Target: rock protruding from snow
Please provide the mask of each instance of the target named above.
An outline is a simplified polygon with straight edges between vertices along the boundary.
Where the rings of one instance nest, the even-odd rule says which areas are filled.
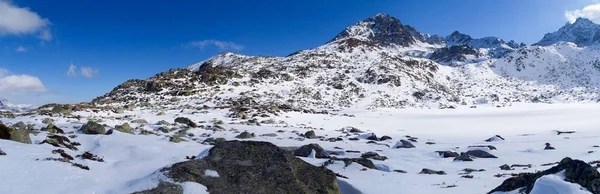
[[[574,160],[569,157],[565,158],[556,166],[544,171],[536,173],[522,173],[515,177],[510,178],[506,180],[499,186],[492,190],[490,193],[501,191],[507,192],[519,189],[521,192],[530,193],[539,179],[544,176],[549,175],[556,174],[564,171],[565,181],[578,184],[585,188],[592,193],[600,193],[600,174],[597,169],[587,163],[580,160]]]
[[[314,151],[314,157],[317,158],[330,158],[330,155],[318,144],[314,143],[312,144],[308,144],[301,147],[295,150],[293,153],[295,156],[308,157],[310,156],[313,151]]]
[[[13,141],[29,144],[33,143],[32,142],[29,135],[29,131],[27,129],[19,128],[8,127],[1,123],[0,124],[0,139],[12,140]]]
[[[267,142],[243,141],[228,141],[216,145],[209,151],[209,155],[201,159],[178,163],[162,170],[165,176],[178,183],[193,182],[206,186],[209,193],[254,193],[261,194],[286,192],[291,193],[324,193],[341,194],[334,173],[324,167],[316,167],[294,156],[287,151]],[[215,171],[207,174],[207,170]],[[216,174],[220,176],[212,176]]]
[[[96,135],[101,134],[105,134],[106,132],[106,131],[105,127],[93,121],[88,121],[88,123],[87,123],[81,127],[80,131],[85,134]]]

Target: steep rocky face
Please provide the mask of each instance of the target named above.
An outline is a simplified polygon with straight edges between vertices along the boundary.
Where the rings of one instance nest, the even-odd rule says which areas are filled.
[[[579,18],[573,23],[568,23],[555,32],[546,34],[536,45],[547,46],[561,42],[570,42],[574,43],[579,46],[587,46],[598,43],[600,39],[600,25],[594,23],[590,20],[585,18]]]

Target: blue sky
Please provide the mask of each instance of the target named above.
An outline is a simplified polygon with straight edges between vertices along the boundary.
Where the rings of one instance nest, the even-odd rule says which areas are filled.
[[[512,0],[492,1],[470,0],[420,0],[416,1],[400,0],[366,1],[362,0],[256,1],[221,0],[217,1],[117,0],[0,0],[0,18],[7,18],[0,22],[0,96],[15,102],[41,105],[49,102],[70,103],[88,101],[111,90],[119,84],[129,79],[144,79],[171,68],[180,68],[222,52],[228,51],[249,55],[268,55],[283,56],[298,50],[316,47],[330,40],[347,26],[378,13],[387,13],[400,19],[403,24],[412,25],[422,32],[445,36],[457,30],[475,37],[496,36],[505,39],[531,44],[541,39],[545,33],[555,31],[566,23],[570,16],[584,16],[600,21],[600,6],[592,7],[598,0]]]

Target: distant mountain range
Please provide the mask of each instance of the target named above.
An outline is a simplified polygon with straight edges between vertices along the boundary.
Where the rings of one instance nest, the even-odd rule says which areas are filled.
[[[440,108],[472,107],[481,105],[504,106],[515,102],[546,103],[573,102],[597,102],[600,98],[598,90],[600,86],[600,50],[595,47],[600,26],[586,19],[578,19],[574,24],[567,24],[556,32],[546,34],[539,43],[532,45],[503,40],[497,37],[476,38],[457,32],[444,36],[425,34],[387,14],[378,14],[346,28],[325,44],[313,49],[299,51],[283,57],[247,56],[231,53],[224,53],[182,69],[173,69],[145,80],[130,80],[118,86],[111,92],[94,100],[97,104],[139,104],[145,102],[198,104],[218,106],[258,106],[271,105],[317,109],[372,108],[403,108],[407,107]]]
[[[33,105],[16,105],[5,99],[1,98],[0,99],[0,111],[26,111],[35,108]]]

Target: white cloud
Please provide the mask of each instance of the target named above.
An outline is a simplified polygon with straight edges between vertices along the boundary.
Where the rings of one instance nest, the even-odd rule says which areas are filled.
[[[20,46],[17,47],[16,52],[27,52],[28,50],[24,47],[20,45]]]
[[[0,67],[0,94],[17,95],[26,95],[37,94],[42,93],[47,91],[44,85],[39,78],[32,76],[23,74],[19,75],[11,75],[9,71]]]
[[[75,77],[77,74],[76,69],[78,68],[75,65],[71,64],[70,64],[67,74],[68,77]]]
[[[41,17],[36,13],[31,11],[29,8],[24,8],[18,7],[12,4],[7,1],[0,0],[0,36],[9,35],[17,35],[34,34],[38,34],[38,37],[43,40],[48,41],[52,39],[52,35],[48,29],[51,24],[49,20]]]
[[[96,77],[96,76],[98,72],[98,70],[93,68],[89,67],[82,66],[80,69],[81,76],[85,77],[86,78],[92,78]]]
[[[573,23],[577,20],[576,19],[580,17],[589,19],[594,22],[596,23],[600,23],[600,4],[594,4],[586,6],[582,9],[574,10],[568,10],[564,13],[566,18],[569,22]]]
[[[233,42],[227,41],[221,41],[212,39],[210,40],[192,41],[187,44],[183,45],[187,48],[188,47],[193,47],[204,48],[211,45],[216,47],[222,50],[230,50],[228,49],[235,50],[241,50],[245,47],[243,45],[237,44]]]
[[[7,76],[9,73],[10,75],[10,71],[6,70],[8,69],[0,68],[0,78]]]

